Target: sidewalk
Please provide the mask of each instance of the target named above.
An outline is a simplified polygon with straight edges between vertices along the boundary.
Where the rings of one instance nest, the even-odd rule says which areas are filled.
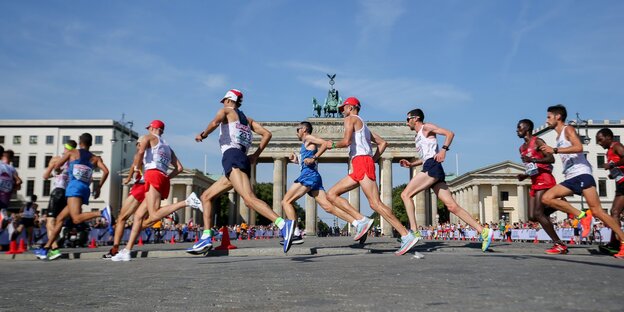
[[[313,255],[347,255],[373,253],[378,254],[384,253],[391,254],[399,248],[399,244],[394,238],[382,237],[369,237],[366,243],[362,246],[353,241],[351,237],[318,237],[312,236],[305,238],[305,243],[301,245],[293,245],[287,254],[284,254],[278,239],[248,240],[230,241],[239,248],[223,251],[211,250],[206,256],[233,256],[237,257],[254,256],[290,256]],[[423,240],[413,250],[425,254],[435,252],[464,254],[469,253],[481,253],[481,243],[476,241],[457,241]],[[201,257],[201,255],[190,255],[184,251],[194,243],[179,243],[173,244],[165,243],[163,244],[146,244],[142,246],[136,246],[132,254],[133,258],[163,258],[186,257]],[[493,242],[488,253],[507,254],[544,254],[544,250],[550,247],[550,243],[521,243]],[[102,246],[97,248],[73,248],[61,249],[62,253],[61,259],[80,260],[85,259],[89,260],[100,259],[112,246]],[[32,251],[28,251],[22,254],[10,255],[0,252],[0,261],[38,261]],[[589,255],[598,253],[596,245],[569,245],[570,254],[577,255]],[[221,242],[214,242],[214,247],[220,246]]]

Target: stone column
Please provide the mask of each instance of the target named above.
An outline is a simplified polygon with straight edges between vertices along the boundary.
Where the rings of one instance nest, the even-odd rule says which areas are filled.
[[[247,206],[245,212],[247,215],[248,224],[251,225],[256,225],[257,216],[257,212],[255,210],[251,209]],[[256,178],[256,174],[257,164],[252,164],[251,167],[250,176],[250,180],[252,188],[255,193]],[[240,197],[239,200],[240,202]]]
[[[172,183],[170,186],[169,195],[167,199],[166,200],[167,205],[169,205],[173,204],[173,199],[174,195],[173,190],[174,190],[174,186]]]
[[[518,205],[518,218],[523,221],[527,221],[528,217],[527,217],[526,196],[525,186],[523,185],[518,185],[517,188],[518,197],[517,195]]]
[[[283,213],[281,203],[284,193],[284,171],[285,158],[274,158],[273,184],[273,199],[272,208],[279,216],[283,216]]]
[[[317,232],[317,204],[315,198],[310,196],[306,194],[305,197],[306,198],[305,203],[306,218],[305,223],[305,231],[306,235],[311,236],[316,236]]]
[[[237,207],[236,203],[237,199],[237,195],[233,189],[227,192],[228,196],[229,203],[228,208],[229,208],[228,219],[228,223],[229,225],[233,225],[237,224],[239,214],[236,208]]]
[[[427,206],[425,202],[426,198],[425,193],[427,190],[419,193],[415,195],[412,199],[415,209],[414,214],[415,212],[416,221],[418,225],[424,225],[427,220]],[[410,180],[420,172],[422,171],[422,166],[418,166],[410,168]],[[436,213],[437,215],[437,210]]]
[[[348,200],[350,204],[356,211],[361,212],[360,201],[360,188],[359,186],[354,189],[348,192]],[[354,228],[350,223],[348,226],[348,230],[349,234],[353,234],[354,232]],[[351,173],[352,169],[351,159],[348,162],[348,173]]]
[[[188,206],[186,206],[184,210],[184,223],[188,223],[191,219],[191,214],[192,208]],[[186,196],[185,198],[189,196],[192,192],[193,186],[192,184],[187,184],[186,187]]]
[[[381,172],[380,175],[380,184],[381,191],[380,193],[382,202],[389,207],[392,208],[392,158],[382,158],[380,161]],[[382,231],[384,235],[392,236],[392,227],[388,221],[383,219],[382,226]]]
[[[233,203],[237,204],[238,210],[236,214],[236,224],[241,224],[243,221],[249,225],[255,225],[256,218],[255,211],[247,207],[240,195],[236,193],[236,197]],[[252,164],[251,168],[250,183],[251,181],[252,190],[254,189],[255,181],[255,177],[256,165]]]
[[[438,198],[436,194],[431,189],[431,225],[436,225],[439,219],[438,214],[437,208],[438,202]]]
[[[498,184],[492,184],[491,188],[492,192],[492,220],[490,221],[498,222],[500,218],[499,194],[499,191]]]
[[[130,186],[128,184],[124,184],[123,187],[122,195],[123,197],[121,198],[126,199],[128,197],[129,193]]]
[[[482,219],[480,212],[479,205],[479,186],[477,185],[473,185],[472,188],[472,199],[471,204],[472,206],[470,210],[472,213],[473,218],[478,218],[481,223]]]

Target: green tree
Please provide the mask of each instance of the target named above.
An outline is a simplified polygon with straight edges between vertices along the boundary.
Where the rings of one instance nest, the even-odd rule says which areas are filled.
[[[265,202],[270,206],[272,206],[273,200],[273,183],[257,183],[254,187],[254,191],[257,197]],[[296,201],[293,205],[299,222],[298,224],[299,228],[304,228],[305,211]],[[265,217],[258,214],[258,216],[256,224],[261,225],[268,225],[272,222]]]
[[[406,184],[401,185],[397,186],[392,189],[392,211],[394,215],[398,218],[401,223],[405,225],[409,224],[409,219],[407,215],[405,207],[401,198],[401,194],[405,188]]]

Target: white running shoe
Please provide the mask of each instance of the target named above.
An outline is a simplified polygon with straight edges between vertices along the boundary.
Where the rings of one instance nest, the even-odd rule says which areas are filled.
[[[188,206],[192,208],[200,210],[203,214],[203,208],[201,200],[198,198],[194,192],[192,192],[186,199],[185,201],[187,205]]]
[[[116,255],[110,258],[111,260],[116,262],[119,261],[130,261],[131,259],[130,251],[125,248],[121,250],[116,254]]]

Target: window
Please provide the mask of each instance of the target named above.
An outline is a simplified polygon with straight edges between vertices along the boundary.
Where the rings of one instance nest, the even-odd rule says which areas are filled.
[[[509,199],[509,192],[505,191],[504,191],[500,193],[501,201],[508,201]]]
[[[614,135],[613,141],[614,140],[616,142],[620,142],[621,144],[620,137],[619,135]]]
[[[95,144],[97,145],[101,145],[103,142],[103,136],[95,136]]]
[[[53,144],[54,144],[54,137],[52,136],[46,136],[46,144],[50,145]]]
[[[607,195],[607,180],[603,179],[600,179],[598,182],[598,186],[599,196],[604,197],[608,196]]]
[[[28,180],[27,183],[26,194],[27,196],[31,196],[34,195],[34,189],[35,181],[33,180]]]
[[[602,168],[602,167],[605,163],[605,155],[601,154],[600,154],[598,155],[597,156],[597,166],[601,168]]]
[[[19,168],[20,162],[20,156],[18,155],[14,155],[12,163],[15,168]]]
[[[44,168],[47,168],[53,156],[49,155],[46,155],[45,157],[44,164]]]
[[[98,190],[96,189],[98,188],[100,184],[100,180],[95,180],[95,178],[92,182],[92,191]]]
[[[21,143],[21,136],[14,136],[13,139],[13,144],[18,145],[22,144]]]
[[[5,144],[5,136],[0,136],[0,144]]]
[[[36,145],[38,141],[38,136],[29,136],[29,144],[34,145]]]
[[[28,162],[28,168],[35,168],[36,166],[36,155],[29,155]]]
[[[50,196],[51,190],[50,191],[51,185],[51,181],[49,180],[44,180],[43,183],[43,196]]]
[[[63,144],[67,143],[70,139],[70,136],[63,136],[62,138],[62,142]]]

